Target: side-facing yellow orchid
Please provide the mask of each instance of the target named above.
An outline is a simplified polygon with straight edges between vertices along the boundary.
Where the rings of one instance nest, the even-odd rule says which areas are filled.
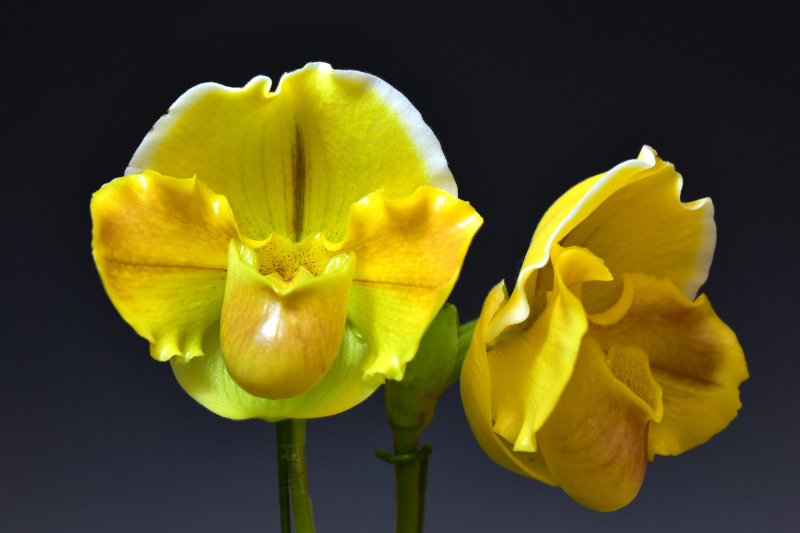
[[[126,174],[102,187],[92,198],[94,257],[104,285],[120,315],[150,343],[153,358],[171,362],[178,381],[191,396],[214,412],[230,418],[310,418],[340,413],[368,397],[386,378],[401,379],[407,362],[413,358],[421,337],[454,286],[471,239],[483,221],[468,203],[456,199],[457,189],[435,136],[406,98],[382,80],[362,72],[333,70],[328,64],[315,63],[283,76],[275,92],[268,77],[257,77],[240,90],[206,82],[184,93],[156,124],[135,153]]]
[[[642,484],[647,461],[657,455],[675,455],[703,443],[730,423],[740,407],[738,385],[748,377],[744,356],[733,332],[716,316],[705,296],[694,297],[707,277],[716,240],[712,203],[708,198],[686,204],[680,202],[682,177],[647,146],[637,158],[574,186],[549,209],[537,227],[511,298],[502,282],[491,291],[483,307],[461,375],[462,398],[471,428],[484,450],[504,468],[561,487],[582,505],[609,512],[630,503]]]

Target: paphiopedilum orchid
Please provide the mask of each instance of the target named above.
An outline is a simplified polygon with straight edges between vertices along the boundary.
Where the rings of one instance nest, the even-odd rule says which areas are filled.
[[[381,79],[360,72],[335,70],[319,62],[283,76],[273,93],[270,79],[258,76],[241,89],[206,82],[186,92],[155,125],[133,156],[125,176],[103,186],[92,198],[94,257],[105,288],[122,317],[149,342],[152,358],[170,362],[178,381],[191,396],[216,413],[231,418],[310,418],[340,413],[368,397],[386,378],[401,379],[407,362],[413,358],[422,335],[452,290],[471,239],[483,221],[469,204],[458,199],[456,186],[436,138],[409,101]]]
[[[704,295],[695,296],[707,277],[716,241],[711,199],[681,203],[682,177],[647,146],[637,158],[574,186],[549,209],[537,227],[510,299],[502,282],[491,291],[483,307],[461,374],[462,397],[471,428],[484,450],[503,467],[560,487],[581,504],[603,511],[621,508],[634,498],[642,484],[647,462],[656,455],[675,455],[705,442],[728,425],[740,407],[738,386],[748,375],[743,353],[733,332],[718,318]]]

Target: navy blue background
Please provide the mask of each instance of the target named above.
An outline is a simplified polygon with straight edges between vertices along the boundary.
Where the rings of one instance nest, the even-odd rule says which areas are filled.
[[[321,5],[301,3],[169,4],[151,8],[135,4],[5,6],[2,24],[2,186],[3,352],[0,356],[0,531],[278,531],[274,426],[260,421],[232,422],[207,412],[179,389],[168,366],[149,359],[147,344],[121,320],[104,293],[91,258],[90,194],[121,173],[144,134],[182,92],[205,80],[238,87],[259,73],[273,78],[315,59],[381,76],[411,99],[440,139],[463,197],[485,217],[451,299],[465,321],[476,317],[486,292],[501,278],[513,283],[539,216],[570,185],[635,156],[644,142],[654,147],[685,176],[684,199],[714,198],[719,237],[709,282],[703,287],[719,315],[739,334],[752,376],[741,388],[744,407],[729,428],[704,445],[679,457],[655,458],[637,500],[621,511],[604,515],[576,505],[563,492],[503,470],[484,455],[467,426],[456,386],[447,391],[423,440],[434,446],[430,469],[426,531],[795,531],[800,520],[800,487],[797,322],[797,189],[798,105],[796,16],[787,3],[727,3],[725,9],[629,6],[621,9],[561,2],[559,9],[476,3],[469,8],[405,2]],[[392,446],[381,391],[345,414],[308,423],[309,480],[319,532],[382,532],[394,529],[393,469],[373,456],[375,448]]]

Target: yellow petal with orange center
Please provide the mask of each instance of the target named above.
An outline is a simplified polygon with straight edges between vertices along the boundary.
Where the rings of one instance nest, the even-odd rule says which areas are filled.
[[[335,70],[325,63],[310,63],[302,69],[283,75],[275,92],[270,92],[271,79],[259,75],[242,88],[232,88],[212,83],[199,84],[180,97],[147,135],[131,161],[127,174],[151,168],[167,175],[187,178],[195,175],[215,191],[226,196],[245,236],[263,240],[273,231],[299,242],[308,236],[325,231],[332,241],[343,237],[351,204],[382,187],[388,198],[405,198],[425,184],[456,194],[457,189],[435,136],[418,112],[402,94],[375,76],[355,71]]]
[[[122,316],[137,332],[151,343],[151,356],[164,362],[174,356],[193,357],[203,354],[202,342],[205,332],[218,320],[222,306],[226,278],[228,241],[238,236],[237,226],[225,197],[215,193],[194,178],[182,179],[167,177],[151,171],[119,178],[105,185],[93,195],[91,206],[93,222],[93,253],[102,281],[112,301]]]
[[[652,378],[649,374],[646,354],[637,348],[624,347],[610,353],[616,361],[616,370],[628,383],[619,380],[607,363],[605,354],[596,341],[588,337],[583,343],[572,376],[557,405],[537,436],[542,454],[556,482],[574,499],[583,505],[601,511],[612,511],[627,505],[637,494],[641,486],[647,466],[647,425],[654,417],[653,407],[660,409],[660,400],[657,389],[652,389]],[[636,395],[628,385],[645,393],[647,400]]]
[[[693,302],[685,297],[672,282],[640,274],[627,274],[634,289],[633,300],[625,316],[616,323],[606,326],[591,324],[587,336],[595,338],[606,351],[612,344],[621,343],[637,346],[647,352],[653,377],[663,390],[664,415],[660,423],[651,425],[649,439],[650,454],[675,455],[703,443],[727,426],[736,416],[741,405],[738,387],[749,376],[743,352],[733,331],[718,318],[704,294]]]
[[[300,280],[276,278],[259,273],[251,249],[232,239],[229,246],[228,275],[222,312],[220,336],[222,353],[228,373],[241,387],[252,395],[275,400],[289,398],[305,393],[319,383],[333,364],[341,345],[347,317],[348,295],[356,264],[355,253],[342,254],[330,260],[326,269],[316,277],[306,268],[299,269],[293,274]]]
[[[402,379],[406,363],[413,358],[422,336],[452,290],[472,238],[482,223],[482,219],[470,205],[439,189],[420,187],[413,195],[400,200],[391,200],[383,190],[370,194],[352,206],[343,243],[329,244],[329,249],[355,252],[357,258],[351,291],[348,317],[368,340],[373,360],[366,370],[367,376],[381,374],[391,379]]]

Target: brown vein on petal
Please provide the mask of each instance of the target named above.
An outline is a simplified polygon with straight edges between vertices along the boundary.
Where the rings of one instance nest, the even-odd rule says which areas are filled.
[[[384,282],[365,280],[354,278],[353,283],[357,282],[361,284],[374,286],[391,287],[405,288],[424,289],[438,289],[444,285],[420,285],[404,283],[388,282]]]
[[[657,376],[654,374],[660,373],[671,378],[680,383],[698,385],[711,389],[712,388],[723,388],[725,386],[710,380],[694,377],[687,376],[683,374],[665,369],[650,363],[651,373],[652,371],[657,382],[658,382]]]
[[[169,265],[155,264],[137,263],[122,261],[110,258],[101,258],[102,261],[121,266],[145,268],[179,269],[188,270],[213,271],[224,272],[228,270],[224,268],[207,267],[187,265]]]
[[[293,205],[294,209],[293,214],[293,224],[292,226],[295,231],[294,240],[297,241],[301,238],[302,231],[305,189],[306,171],[305,153],[304,140],[298,124],[295,124],[295,141],[292,148],[293,170],[292,185],[293,183],[293,196],[294,200]]]

